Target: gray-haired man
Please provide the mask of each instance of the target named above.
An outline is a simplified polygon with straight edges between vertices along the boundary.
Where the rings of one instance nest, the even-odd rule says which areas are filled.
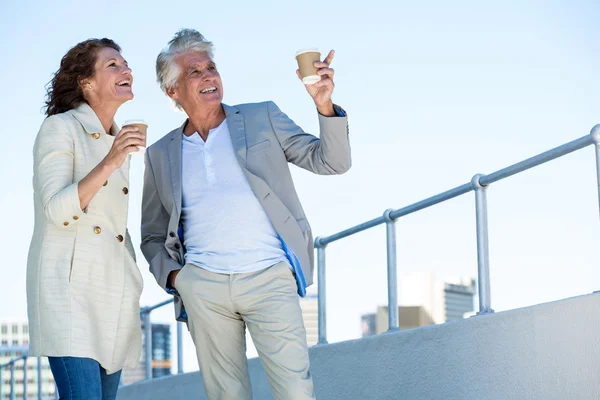
[[[318,174],[342,174],[350,168],[350,151],[346,113],[331,102],[334,70],[329,67],[334,55],[332,50],[323,62],[316,62],[322,81],[306,87],[319,112],[320,138],[305,133],[272,102],[229,106],[222,103],[223,86],[212,55],[212,44],[196,31],[185,29],[178,32],[157,58],[157,76],[162,89],[189,117],[182,125],[148,148],[146,155],[142,218],[142,250],[159,285],[175,296],[176,315],[179,320],[187,320],[197,351],[198,360],[209,399],[248,399],[252,397],[246,359],[245,329],[247,325],[260,357],[276,399],[314,399],[304,327],[298,298],[312,282],[314,268],[311,231],[294,188],[288,162]]]

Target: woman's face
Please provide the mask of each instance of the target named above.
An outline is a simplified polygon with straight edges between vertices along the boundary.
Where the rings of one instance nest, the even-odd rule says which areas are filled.
[[[132,90],[133,77],[125,59],[121,55],[118,51],[112,48],[106,47],[98,50],[94,76],[88,80],[83,85],[83,91],[88,103],[94,104],[119,103],[119,105],[134,98]]]

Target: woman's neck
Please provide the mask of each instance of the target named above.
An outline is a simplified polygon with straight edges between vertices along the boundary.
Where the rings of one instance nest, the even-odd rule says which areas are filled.
[[[111,134],[111,129],[114,119],[115,114],[119,107],[118,105],[112,105],[104,103],[105,104],[89,104],[96,114],[102,125],[104,129],[107,134]]]

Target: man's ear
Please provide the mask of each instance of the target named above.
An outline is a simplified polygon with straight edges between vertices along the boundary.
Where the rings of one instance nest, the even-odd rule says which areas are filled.
[[[178,100],[178,95],[176,90],[174,89],[176,88],[169,88],[166,90],[166,94],[172,99],[176,101]]]

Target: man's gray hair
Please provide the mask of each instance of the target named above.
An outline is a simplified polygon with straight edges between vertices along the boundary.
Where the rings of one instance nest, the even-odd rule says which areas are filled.
[[[191,51],[206,52],[212,61],[214,45],[197,31],[192,29],[181,29],[175,35],[166,48],[161,51],[157,58],[156,67],[157,80],[162,90],[166,93],[168,89],[177,87],[177,80],[181,71],[175,60],[178,55]]]

